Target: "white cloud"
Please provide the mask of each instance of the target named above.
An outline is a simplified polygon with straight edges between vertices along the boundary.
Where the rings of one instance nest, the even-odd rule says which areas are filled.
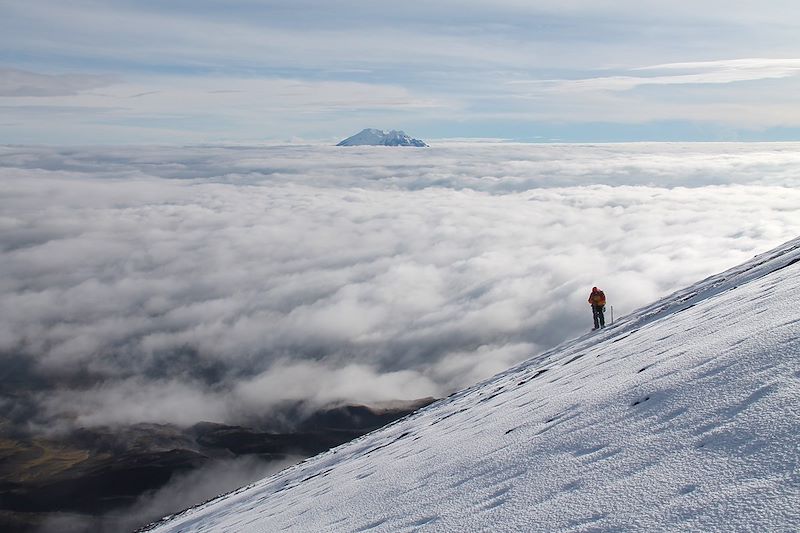
[[[109,85],[116,81],[111,77],[83,74],[68,74],[52,75],[40,74],[17,69],[0,68],[0,97],[43,97],[76,95],[80,92]]]
[[[585,300],[591,285],[604,287],[618,315],[798,235],[800,149],[794,144],[493,145],[457,143],[421,150],[315,146],[158,148],[0,148],[1,170],[0,353],[28,357],[43,384],[39,396],[46,413],[85,424],[144,421],[232,421],[279,406],[282,401],[306,400],[313,405],[342,400],[363,402],[446,394],[585,330],[592,324]]]
[[[688,73],[674,75],[640,76],[608,76],[569,80],[546,80],[516,81],[510,83],[539,86],[546,90],[555,92],[568,91],[627,91],[641,86],[652,85],[717,84],[725,84],[746,81],[787,78],[800,75],[800,59],[740,59],[716,61],[673,63],[635,68],[633,71],[659,71],[684,70]]]
[[[506,84],[510,97],[525,103],[526,115],[532,122],[564,121],[577,125],[594,122],[617,124],[678,123],[693,124],[693,130],[680,129],[683,136],[689,131],[703,132],[708,128],[722,128],[733,139],[742,131],[759,131],[774,127],[793,127],[800,122],[800,109],[794,103],[794,95],[800,86],[800,60],[732,60],[716,62],[661,65],[641,68],[635,72],[652,72],[648,69],[660,69],[660,75],[628,75],[552,80],[531,80]],[[504,120],[513,118],[509,113]]]
[[[363,364],[357,364],[334,368],[312,361],[280,361],[260,375],[239,384],[233,394],[250,412],[257,412],[265,405],[274,405],[284,401],[307,401],[315,406],[336,403],[355,398],[372,405],[401,398],[422,398],[439,394],[442,388],[425,376],[425,371],[407,370],[384,372]]]
[[[119,62],[150,62],[154,56],[169,65],[179,64],[200,67],[279,68],[363,69],[370,66],[424,65],[431,69],[443,64],[464,66],[475,65],[509,65],[527,64],[538,55],[527,45],[521,49],[499,35],[477,41],[470,33],[449,25],[438,26],[437,31],[431,31],[429,22],[413,10],[400,10],[403,15],[392,19],[383,5],[377,12],[362,4],[342,7],[328,4],[274,8],[252,5],[221,13],[216,9],[200,5],[191,12],[148,8],[133,4],[84,2],[67,5],[59,2],[42,2],[35,4],[14,6],[9,13],[19,24],[7,26],[5,39],[14,47]],[[465,21],[467,28],[484,33],[480,27],[482,14],[478,13],[475,18]]]
[[[671,63],[641,67],[633,70],[712,70],[754,72],[754,73],[765,72],[771,75],[778,75],[783,76],[796,75],[800,67],[800,59],[792,58],[782,58],[778,59],[766,58],[745,58],[741,59]]]

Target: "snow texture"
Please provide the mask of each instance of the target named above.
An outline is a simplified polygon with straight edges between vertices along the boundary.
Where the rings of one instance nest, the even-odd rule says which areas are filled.
[[[737,267],[706,279],[638,311],[597,332],[584,335],[368,435],[153,526],[158,533],[216,531],[678,531],[795,531],[800,523],[800,474],[798,468],[800,421],[800,319],[800,238]]]
[[[368,128],[338,143],[337,146],[358,146],[362,145],[385,146],[402,146],[427,147],[428,145],[421,140],[412,138],[402,131],[392,130],[388,132],[381,130]]]

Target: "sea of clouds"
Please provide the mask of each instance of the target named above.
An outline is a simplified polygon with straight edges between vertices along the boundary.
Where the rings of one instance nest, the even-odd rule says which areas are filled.
[[[476,382],[591,328],[591,314],[586,299],[593,284],[604,289],[618,317],[665,294],[743,261],[800,234],[800,144],[673,144],[537,145],[486,143],[442,143],[431,148],[296,146],[232,146],[77,148],[0,146],[0,352],[7,384],[36,392],[25,410],[4,398],[4,416],[49,425],[53,420],[85,426],[145,422],[191,424],[200,420],[241,423],[295,401],[314,407],[336,402],[372,403],[443,395]]]

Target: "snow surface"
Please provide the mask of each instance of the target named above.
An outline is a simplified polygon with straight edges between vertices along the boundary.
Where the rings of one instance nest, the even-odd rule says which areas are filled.
[[[796,531],[800,525],[800,474],[798,470],[800,415],[800,238],[733,269],[709,278],[638,311],[597,332],[580,337],[368,435],[155,525],[157,532],[242,531],[756,531]]]
[[[412,138],[403,131],[392,130],[388,132],[381,130],[368,128],[338,143],[337,146],[359,146],[363,145],[386,146],[404,146],[425,147],[429,146],[425,142]]]

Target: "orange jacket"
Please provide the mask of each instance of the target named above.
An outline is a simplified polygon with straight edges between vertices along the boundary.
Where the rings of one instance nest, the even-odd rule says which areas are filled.
[[[606,298],[602,290],[598,290],[595,292],[593,290],[588,299],[588,302],[593,305],[602,306],[606,305]]]

